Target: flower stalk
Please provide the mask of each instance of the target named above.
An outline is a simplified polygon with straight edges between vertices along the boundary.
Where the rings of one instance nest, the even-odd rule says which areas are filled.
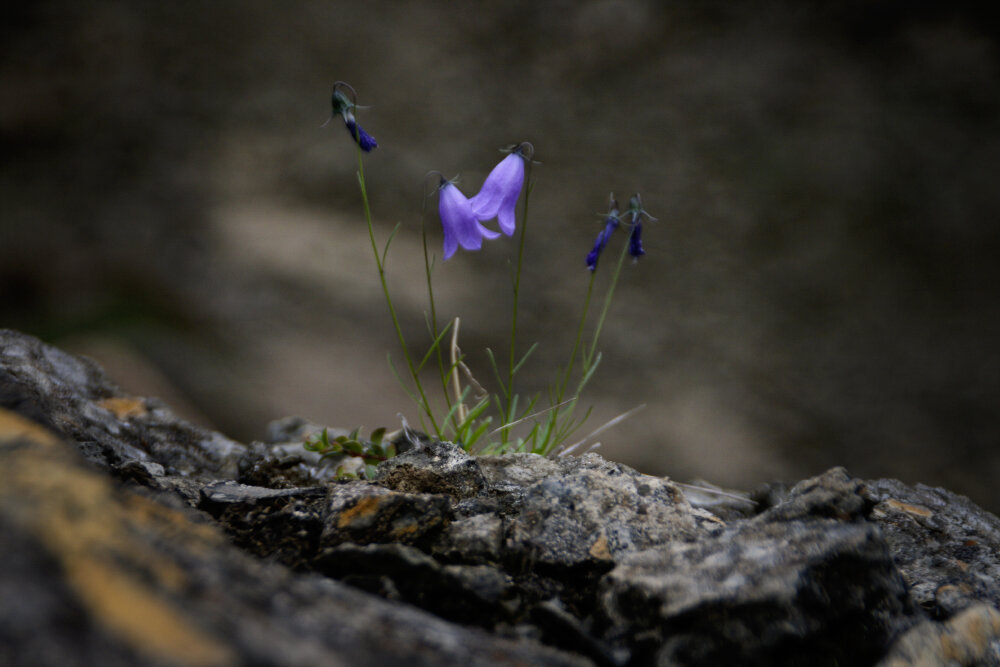
[[[639,195],[633,196],[623,217],[612,195],[603,226],[586,258],[589,279],[569,358],[548,389],[548,407],[536,410],[541,394],[523,398],[515,392],[518,373],[539,344],[535,343],[518,356],[520,303],[526,266],[529,204],[534,182],[530,175],[534,148],[528,141],[508,147],[506,156],[491,170],[477,194],[467,198],[453,180],[447,180],[437,171],[438,214],[443,232],[443,261],[452,258],[459,248],[469,251],[481,250],[484,241],[513,236],[520,224],[516,255],[511,274],[512,303],[507,355],[503,366],[487,347],[498,389],[490,394],[472,376],[458,343],[460,321],[458,317],[440,327],[433,283],[434,259],[429,250],[426,217],[422,216],[421,233],[429,310],[425,315],[431,342],[422,358],[413,357],[391,297],[386,272],[387,252],[400,225],[396,225],[381,250],[375,236],[363,156],[379,145],[358,123],[354,113],[359,107],[354,89],[342,81],[333,87],[331,118],[340,115],[356,145],[358,183],[371,247],[389,315],[405,361],[410,382],[399,381],[417,404],[422,420],[439,440],[450,436],[468,450],[478,453],[532,452],[546,455],[567,450],[558,448],[589,416],[590,408],[582,415],[574,414],[582,392],[594,374],[602,357],[597,349],[626,256],[636,259],[645,254],[641,236],[643,219],[655,220],[643,209]],[[619,255],[589,339],[586,334],[595,289],[597,264],[619,226],[628,229],[628,238]],[[437,414],[420,379],[421,369],[435,358],[446,412]],[[382,450],[360,448],[360,440],[353,436],[329,451],[365,451],[368,467],[385,455]],[[491,429],[490,405],[499,419],[499,427]],[[531,424],[525,435],[514,438],[514,427],[520,432],[525,424]],[[524,193],[519,221],[517,207],[523,189]],[[575,370],[578,376],[573,391],[569,391]],[[495,219],[499,232],[486,226]]]

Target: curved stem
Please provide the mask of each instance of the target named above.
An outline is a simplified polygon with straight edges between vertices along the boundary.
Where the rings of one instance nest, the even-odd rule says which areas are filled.
[[[384,265],[380,256],[375,238],[369,201],[366,189],[362,155],[360,145],[357,151],[358,159],[358,178],[366,222],[383,292],[394,327],[410,373],[421,400],[421,407],[429,419],[436,434],[439,438],[443,436],[435,419],[430,405],[419,379],[418,374],[404,337],[388,288]]]

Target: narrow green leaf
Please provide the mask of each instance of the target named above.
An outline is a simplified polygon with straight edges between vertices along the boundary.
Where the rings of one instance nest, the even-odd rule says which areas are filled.
[[[506,396],[507,389],[504,383],[497,363],[492,350],[487,347],[486,352],[496,379],[502,391]]]
[[[488,408],[490,401],[489,396],[485,396],[474,406],[469,411],[467,417],[469,419],[478,419],[481,414]]]
[[[391,232],[385,244],[381,258],[381,261],[384,267],[388,250],[391,243],[398,232],[400,228],[402,223],[397,223]]]
[[[467,441],[465,441],[466,449],[468,451],[488,429],[492,420],[488,418],[481,422],[477,428],[467,437]]]
[[[531,415],[540,397],[540,393],[536,393],[529,401],[522,411],[520,415],[519,419],[528,418],[529,415]]]
[[[441,342],[452,326],[452,322],[449,322],[430,345],[425,355],[417,366],[418,371],[422,369],[431,358],[435,351],[438,350]]]
[[[590,365],[586,372],[579,382],[576,394],[579,395],[587,384],[597,369],[602,358],[602,353],[598,352],[594,360],[592,365]]]
[[[514,374],[516,374],[535,350],[538,346],[538,342],[534,342],[527,351],[522,357],[520,361],[516,364],[512,372]]]
[[[422,400],[406,385],[391,359],[391,353],[387,353],[387,361],[391,371],[398,384],[418,407],[422,407]]]

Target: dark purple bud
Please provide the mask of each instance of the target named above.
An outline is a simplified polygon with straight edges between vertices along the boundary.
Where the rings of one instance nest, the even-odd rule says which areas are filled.
[[[645,253],[642,243],[641,236],[643,215],[653,221],[657,220],[647,212],[642,206],[640,195],[637,193],[630,198],[629,209],[625,212],[631,214],[631,232],[629,238],[628,253],[636,260]]]
[[[377,141],[362,128],[357,123],[351,112],[346,112],[344,116],[345,120],[345,124],[352,137],[358,144],[363,151],[369,152],[378,146]]]
[[[628,251],[630,256],[637,260],[641,256],[645,254],[642,244],[641,237],[641,229],[642,231],[641,221],[637,221],[633,223],[631,233],[629,239],[629,246]]]
[[[356,101],[356,93],[350,85],[341,81],[334,83],[331,101],[331,116],[327,123],[336,115],[341,115],[352,138],[364,152],[369,152],[378,146],[377,141],[360,127],[353,113],[354,109],[358,108]],[[350,90],[351,96],[346,95],[343,89]]]
[[[598,258],[605,248],[615,230],[619,225],[618,210],[613,208],[609,213],[605,221],[605,228],[598,234],[593,248],[588,254],[586,258],[587,268],[593,272],[596,268]]]

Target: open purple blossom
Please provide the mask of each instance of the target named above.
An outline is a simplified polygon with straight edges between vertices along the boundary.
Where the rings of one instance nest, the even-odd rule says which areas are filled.
[[[500,234],[488,229],[481,224],[470,202],[454,184],[442,178],[439,190],[439,211],[444,233],[444,260],[449,259],[456,251],[459,245],[468,250],[477,250],[481,248],[483,238],[492,239],[498,238]]]
[[[533,149],[530,143],[525,142],[512,147],[507,157],[497,164],[487,177],[479,193],[469,200],[479,221],[486,221],[496,217],[501,231],[510,237],[513,233],[516,225],[515,209],[524,181],[524,162],[530,159]]]
[[[596,269],[598,258],[605,248],[613,233],[618,227],[620,223],[617,201],[611,196],[609,211],[605,219],[605,228],[598,235],[593,248],[586,257],[586,264],[588,269],[592,272]]]
[[[351,136],[364,152],[369,152],[378,146],[377,141],[358,124],[352,110],[357,108],[357,104],[340,89],[347,88],[354,94],[353,88],[348,84],[339,81],[334,84],[331,102],[332,106],[331,119],[338,114],[343,118],[346,127]]]

